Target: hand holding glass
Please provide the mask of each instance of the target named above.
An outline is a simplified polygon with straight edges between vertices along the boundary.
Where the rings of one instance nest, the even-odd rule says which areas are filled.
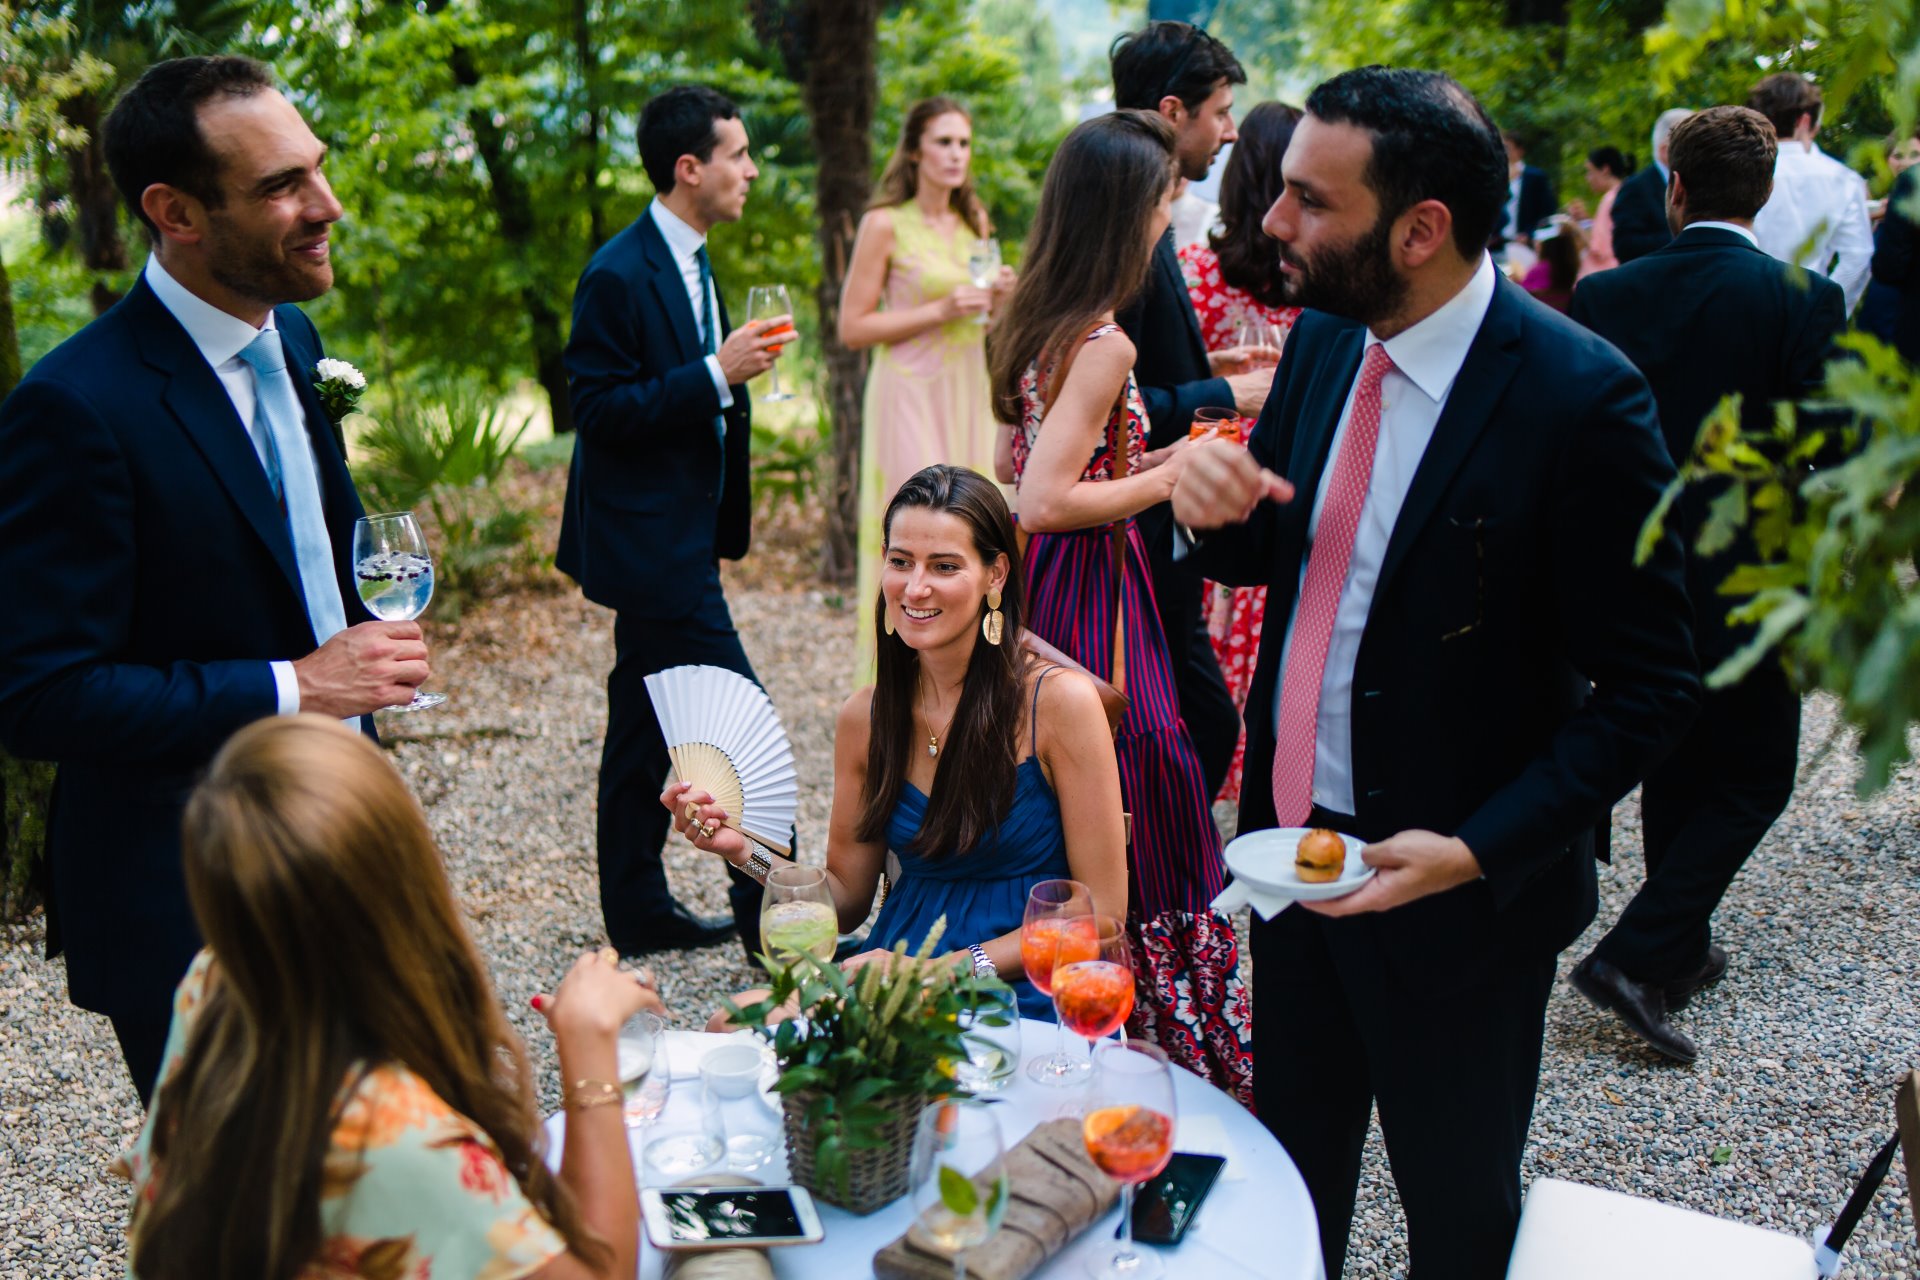
[[[785,285],[755,285],[749,291],[749,322],[772,320],[782,317],[791,317],[793,309]],[[781,339],[780,343],[768,346],[768,351],[775,356],[780,355],[785,346],[798,340],[797,331],[790,319],[780,328],[767,330],[762,336]],[[770,371],[769,391],[761,398],[767,402],[777,402],[793,398],[793,392],[782,390],[777,361]]]
[[[976,240],[969,254],[968,264],[971,281],[978,288],[990,290],[997,278],[1002,264],[1001,249],[995,237],[985,237]],[[977,314],[976,323],[984,325],[988,322],[990,307]]]
[[[384,621],[412,621],[420,616],[433,596],[434,567],[423,536],[412,513],[400,512],[361,517],[355,524],[353,543],[355,587],[363,605],[374,617]],[[386,710],[415,711],[435,707],[446,701],[446,694],[415,692],[410,702]]]

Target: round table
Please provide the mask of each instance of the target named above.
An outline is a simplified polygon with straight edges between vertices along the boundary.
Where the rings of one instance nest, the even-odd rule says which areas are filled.
[[[1178,1247],[1138,1246],[1161,1254],[1171,1280],[1191,1276],[1222,1280],[1243,1276],[1263,1280],[1323,1280],[1313,1204],[1296,1167],[1273,1136],[1231,1097],[1187,1071],[1176,1067],[1176,1150],[1224,1155],[1226,1166]],[[855,1280],[872,1275],[871,1257],[908,1228],[915,1216],[908,1196],[861,1217],[817,1200],[826,1239],[817,1245],[777,1247],[768,1252],[780,1280]],[[1077,1103],[1085,1088],[1048,1088],[1029,1081],[1023,1058],[1050,1053],[1059,1034],[1053,1023],[1021,1020],[1022,1066],[993,1106],[1009,1148],[1037,1125]],[[645,1186],[641,1149],[650,1136],[669,1128],[696,1103],[699,1057],[730,1037],[669,1030],[667,1055],[673,1087],[658,1125],[628,1131],[637,1179]],[[1034,1274],[1051,1280],[1084,1276],[1085,1261],[1111,1242],[1118,1225],[1117,1205]],[[641,1226],[639,1280],[660,1280],[664,1261]],[[787,1182],[784,1155],[750,1175],[772,1186]],[[547,1119],[551,1159],[557,1166],[562,1148],[564,1112]]]

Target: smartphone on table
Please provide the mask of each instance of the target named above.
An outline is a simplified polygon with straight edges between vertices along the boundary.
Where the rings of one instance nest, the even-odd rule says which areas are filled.
[[[1175,1152],[1160,1175],[1144,1184],[1136,1192],[1133,1214],[1133,1232],[1135,1240],[1156,1245],[1177,1245],[1224,1167],[1226,1158],[1216,1155]]]
[[[778,1187],[674,1187],[641,1190],[641,1213],[649,1239],[662,1250],[702,1250],[744,1246],[762,1247],[819,1243],[824,1235],[817,1209],[805,1187],[782,1186]]]

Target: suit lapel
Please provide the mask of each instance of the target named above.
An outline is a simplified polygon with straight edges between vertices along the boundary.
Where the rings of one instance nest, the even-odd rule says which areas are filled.
[[[1211,376],[1206,359],[1207,347],[1175,250],[1172,233],[1170,228],[1156,248],[1155,263],[1163,277],[1162,286],[1178,304],[1174,309],[1182,316],[1190,346],[1198,359],[1202,377]]]
[[[652,271],[649,283],[672,324],[682,359],[689,362],[704,357],[696,318],[693,313],[684,278],[650,212],[642,214],[639,237]]]
[[[1323,376],[1308,394],[1302,425],[1297,435],[1287,474],[1295,485],[1308,520],[1330,457],[1331,445],[1363,357],[1366,329],[1358,327],[1342,329],[1333,339],[1332,351],[1322,367]]]
[[[132,329],[147,364],[168,379],[161,400],[210,467],[245,518],[270,551],[304,609],[304,599],[288,526],[249,436],[223,386],[183,328],[141,278],[124,303],[134,310]]]
[[[1472,449],[1520,365],[1516,348],[1521,335],[1522,305],[1517,287],[1501,279],[1482,325],[1455,380],[1433,434],[1418,465],[1391,534],[1373,596],[1375,602],[1384,597],[1392,577],[1416,537],[1430,519],[1458,469]]]
[[[313,383],[313,371],[322,354],[308,345],[309,325],[295,308],[285,307],[277,316],[290,375],[295,382],[315,460],[323,511],[334,545],[336,571],[350,624],[360,618],[359,599],[352,573],[351,552],[354,524],[364,513],[347,465],[343,432],[328,416]]]

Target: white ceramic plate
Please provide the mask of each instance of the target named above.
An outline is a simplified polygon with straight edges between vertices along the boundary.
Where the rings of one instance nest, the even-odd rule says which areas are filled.
[[[1319,883],[1302,882],[1294,869],[1297,844],[1309,831],[1303,827],[1256,830],[1236,838],[1225,847],[1224,856],[1229,870],[1238,878],[1263,891],[1302,901],[1324,900],[1342,897],[1357,889],[1374,875],[1374,869],[1363,862],[1361,855],[1366,845],[1356,837],[1340,833],[1348,851],[1341,875],[1335,880]]]

